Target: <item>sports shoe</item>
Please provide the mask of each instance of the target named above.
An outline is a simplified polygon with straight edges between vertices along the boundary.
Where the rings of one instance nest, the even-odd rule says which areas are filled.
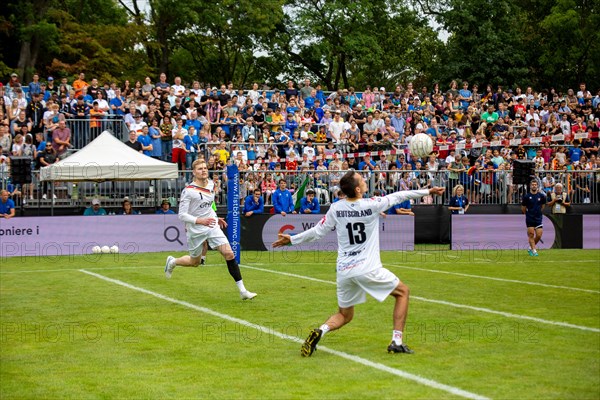
[[[310,333],[308,337],[303,344],[301,348],[301,354],[303,357],[307,357],[311,356],[314,351],[316,351],[316,347],[322,335],[322,329],[313,329]]]
[[[540,256],[539,255],[537,251],[533,251],[532,254],[532,256],[536,257]]]
[[[406,344],[403,344],[397,345],[393,340],[388,347],[387,349],[388,353],[403,353],[412,354],[415,352],[409,348]]]
[[[529,255],[529,256],[533,256],[534,255],[532,250],[530,249],[527,250],[527,251]]]
[[[175,267],[175,258],[171,256],[168,256],[166,260],[165,268],[164,269],[166,278],[168,279],[170,278]]]
[[[203,258],[201,258],[200,263],[201,266],[204,266],[206,264],[206,260]]]
[[[244,300],[248,300],[252,299],[257,296],[257,293],[255,293],[251,292],[247,290],[243,292],[240,292],[241,299]]]

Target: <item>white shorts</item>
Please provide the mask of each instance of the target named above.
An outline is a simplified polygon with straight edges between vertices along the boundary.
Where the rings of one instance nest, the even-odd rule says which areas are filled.
[[[224,244],[229,244],[228,239],[220,228],[215,227],[215,228],[203,234],[196,234],[188,235],[188,241],[189,255],[195,258],[201,256],[202,250],[202,244],[206,241],[208,241],[208,244],[214,249]]]
[[[400,281],[395,275],[385,268],[380,268],[369,273],[341,280],[337,284],[337,294],[339,307],[345,308],[360,304],[365,302],[367,293],[377,300],[381,302],[394,291]]]

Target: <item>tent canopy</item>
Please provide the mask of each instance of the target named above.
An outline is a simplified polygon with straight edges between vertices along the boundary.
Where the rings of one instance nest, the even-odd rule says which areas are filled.
[[[41,181],[67,181],[71,182],[90,181],[121,181],[167,179],[176,179],[178,175],[177,164],[160,161],[147,156],[132,149],[116,138],[109,131],[105,131],[85,147],[74,154],[52,165],[41,168]]]

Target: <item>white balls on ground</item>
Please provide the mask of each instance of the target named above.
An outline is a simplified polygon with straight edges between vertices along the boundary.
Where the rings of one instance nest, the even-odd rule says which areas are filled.
[[[115,253],[119,253],[119,249],[117,245],[114,245],[110,247],[110,253],[117,254]]]
[[[428,135],[423,133],[420,133],[413,136],[410,141],[409,145],[409,149],[412,157],[417,158],[423,158],[428,157],[433,150],[433,146],[434,144],[432,140]]]
[[[92,252],[93,254],[97,254],[101,253],[101,247],[97,245],[92,247]]]
[[[108,246],[102,246],[101,251],[102,253],[106,254],[110,253],[110,247]]]

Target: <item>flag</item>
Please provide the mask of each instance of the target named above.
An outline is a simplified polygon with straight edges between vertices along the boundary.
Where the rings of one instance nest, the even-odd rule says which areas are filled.
[[[295,192],[292,196],[292,199],[294,204],[294,208],[295,210],[300,208],[301,200],[303,197],[310,179],[311,178],[307,175],[305,179],[298,189]]]

